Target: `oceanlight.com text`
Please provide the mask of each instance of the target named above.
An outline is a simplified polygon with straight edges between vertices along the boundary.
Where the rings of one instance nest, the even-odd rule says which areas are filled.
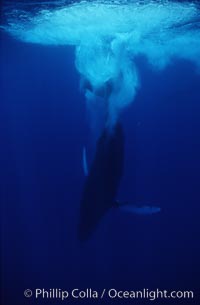
[[[38,288],[34,289],[27,289],[24,291],[24,295],[26,298],[45,299],[59,299],[63,301],[66,301],[70,299],[101,299],[106,298],[113,299],[144,299],[152,301],[160,299],[194,299],[194,292],[187,290],[183,291],[179,290],[171,290],[173,291],[166,290],[162,290],[158,289],[152,290],[146,288],[139,290],[121,290],[113,288],[107,289],[97,290],[91,289],[93,288],[88,288],[84,290],[77,288],[70,290],[65,290],[58,288],[45,289],[43,288]]]

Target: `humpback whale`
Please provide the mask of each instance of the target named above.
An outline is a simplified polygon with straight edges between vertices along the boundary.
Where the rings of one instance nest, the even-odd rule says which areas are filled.
[[[86,149],[83,150],[83,166],[86,177],[85,183],[81,200],[78,231],[79,240],[83,241],[88,239],[92,234],[103,216],[112,208],[118,208],[123,211],[127,211],[139,215],[148,215],[156,213],[160,211],[160,207],[153,207],[148,205],[140,206],[139,207],[128,203],[129,202],[120,202],[116,200],[118,190],[123,173],[124,161],[124,134],[122,126],[120,122],[116,122],[114,126],[111,129],[106,126],[97,142],[95,155],[90,170],[88,170],[86,156]]]
[[[123,173],[124,151],[124,135],[121,123],[117,122],[112,129],[106,128],[103,131],[97,143],[95,155],[90,170],[86,179],[82,196],[80,208],[80,215],[78,233],[80,240],[86,240],[92,233],[101,219],[109,209],[115,206],[115,201],[121,178]]]

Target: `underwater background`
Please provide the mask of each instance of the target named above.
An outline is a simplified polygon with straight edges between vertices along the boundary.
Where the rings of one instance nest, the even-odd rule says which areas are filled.
[[[143,56],[138,56],[136,61],[140,71],[140,87],[133,103],[123,110],[121,118],[125,134],[125,157],[124,174],[119,191],[119,200],[126,200],[134,203],[155,205],[161,207],[161,213],[149,216],[140,216],[123,213],[116,209],[112,210],[105,216],[90,240],[82,244],[77,240],[77,229],[80,201],[85,179],[82,163],[83,146],[93,146],[96,140],[91,129],[85,104],[85,98],[80,89],[80,77],[74,65],[75,55],[73,46],[28,44],[17,40],[1,29],[0,36],[0,177],[2,215],[1,260],[1,291],[2,305],[45,304],[61,304],[67,302],[71,304],[147,304],[150,300],[70,299],[71,301],[26,299],[23,294],[25,289],[43,288],[80,289],[91,288],[95,290],[114,288],[124,290],[150,289],[183,290],[194,290],[195,300],[159,300],[152,302],[158,304],[197,304],[200,300],[199,292],[200,274],[200,246],[199,242],[200,230],[200,84],[199,71],[193,63],[179,58],[163,70],[152,70]]]

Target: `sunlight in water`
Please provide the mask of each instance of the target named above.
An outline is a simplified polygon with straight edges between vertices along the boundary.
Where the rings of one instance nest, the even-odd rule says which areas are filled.
[[[81,83],[84,90],[89,107],[95,100],[106,105],[108,117],[108,123],[112,126],[122,109],[133,101],[139,85],[138,69],[135,60],[137,56],[141,55],[146,57],[150,65],[157,69],[163,69],[176,58],[186,59],[192,61],[199,67],[200,63],[200,10],[198,6],[190,1],[186,3],[163,1],[148,1],[114,2],[110,1],[98,2],[89,2],[85,1],[55,8],[42,9],[42,6],[33,12],[17,9],[9,13],[8,21],[4,28],[15,37],[25,42],[47,45],[74,45],[76,49],[76,67],[81,76]]]

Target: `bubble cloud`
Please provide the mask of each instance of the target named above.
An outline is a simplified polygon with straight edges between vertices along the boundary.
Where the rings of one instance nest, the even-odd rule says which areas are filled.
[[[192,61],[195,65],[200,66],[200,9],[198,5],[192,2],[148,1],[120,1],[116,2],[108,1],[101,2],[97,1],[84,1],[43,10],[42,6],[32,13],[28,11],[15,9],[8,19],[8,23],[4,28],[16,38],[28,43],[34,43],[46,45],[75,45],[76,59],[76,67],[81,76],[81,82],[89,107],[97,101],[103,104],[107,113],[107,123],[111,126],[117,119],[122,109],[133,101],[139,86],[139,73],[136,61],[137,56],[144,56],[152,67],[156,69],[163,69],[170,63],[178,58]]]

